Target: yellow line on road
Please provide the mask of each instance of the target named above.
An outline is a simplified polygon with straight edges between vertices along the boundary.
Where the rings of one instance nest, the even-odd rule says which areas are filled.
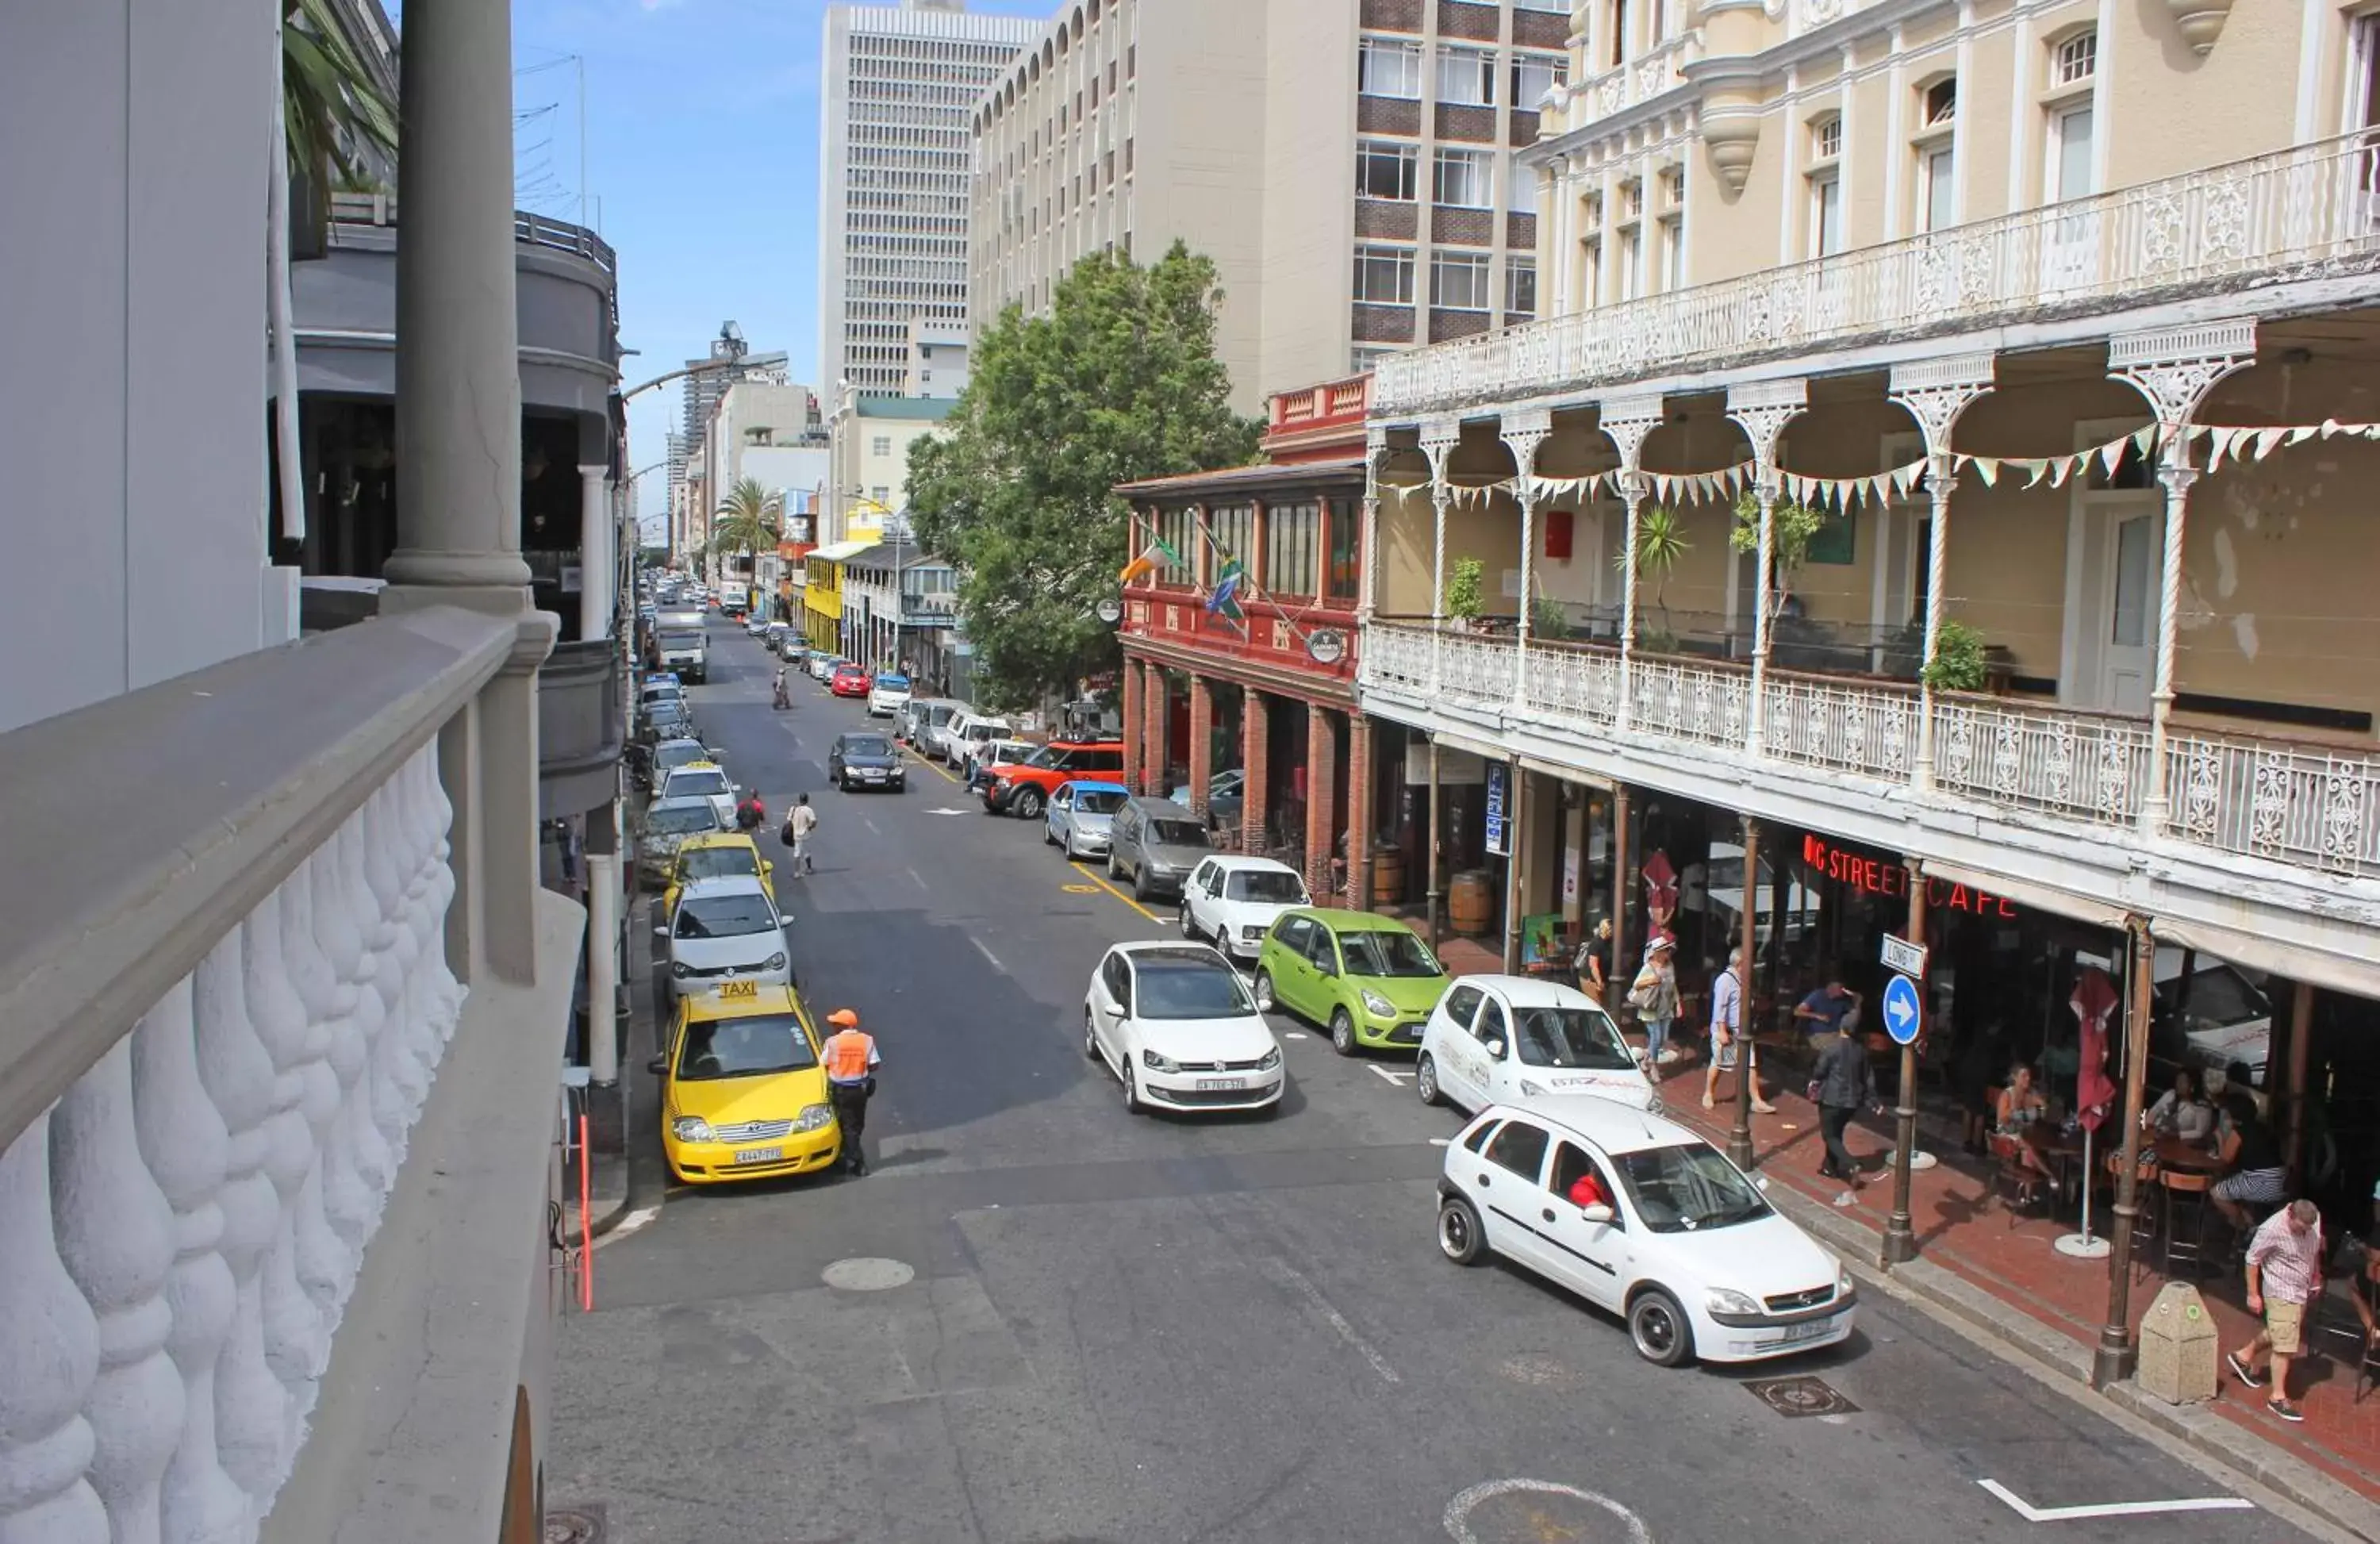
[[[1117,888],[1106,879],[1079,862],[1074,862],[1069,865],[1095,884],[1148,920],[1162,923],[1164,919],[1149,910],[1130,895]]]
[[[956,784],[960,781],[954,774],[938,763],[929,760],[912,747],[904,748],[907,754],[920,765],[943,777],[946,782]]]

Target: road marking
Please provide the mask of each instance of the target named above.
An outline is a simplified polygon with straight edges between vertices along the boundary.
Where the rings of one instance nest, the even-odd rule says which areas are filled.
[[[1508,1478],[1483,1483],[1462,1491],[1451,1501],[1442,1520],[1446,1533],[1459,1544],[1480,1544],[1479,1537],[1469,1526],[1469,1514],[1485,1501],[1513,1493],[1533,1493],[1568,1498],[1603,1511],[1624,1525],[1630,1544],[1652,1544],[1652,1535],[1646,1524],[1631,1510],[1601,1493],[1560,1483],[1524,1478]],[[1541,1530],[1541,1537],[1556,1537],[1553,1527]],[[1560,1528],[1562,1537],[1576,1537],[1569,1528]]]
[[[651,1223],[660,1214],[660,1207],[645,1207],[629,1212],[606,1234],[594,1240],[594,1246],[598,1249],[634,1234]]]
[[[1292,1040],[1304,1040],[1310,1038],[1305,1032],[1294,1030],[1281,1031],[1281,1038]]]
[[[1064,893],[1081,894],[1094,894],[1099,893],[1099,887],[1094,884],[1065,884],[1061,887]]]
[[[919,765],[925,767],[940,775],[947,782],[956,784],[961,781],[955,774],[939,764],[927,759],[912,748],[908,753]]]
[[[862,822],[872,834],[880,835],[880,831],[870,818],[863,816]]]
[[[1984,1479],[1978,1483],[1988,1492],[2001,1500],[2027,1522],[2038,1523],[2192,1512],[2254,1510],[2254,1503],[2243,1498],[2223,1497],[2035,1508],[1994,1479]]]
[[[1366,1064],[1371,1071],[1394,1087],[1402,1088],[1415,1075],[1405,1072],[1401,1072],[1375,1064]]]
[[[1005,974],[1005,968],[989,948],[978,939],[970,939],[973,945],[992,967],[997,971]]]
[[[1443,1137],[1434,1137],[1427,1139],[1431,1146],[1443,1148],[1451,1145],[1451,1139]]]
[[[1357,1351],[1385,1382],[1393,1385],[1401,1383],[1401,1378],[1380,1353],[1364,1339],[1310,1280],[1277,1257],[1266,1257],[1262,1262],[1264,1271],[1279,1283],[1297,1292],[1350,1347]]]
[[[971,812],[962,808],[937,808],[925,812],[931,815],[940,816],[963,816]]]
[[[917,873],[914,868],[910,868],[905,870],[910,878],[922,889],[931,889],[927,883]]]
[[[1099,888],[1104,890],[1148,920],[1161,923],[1165,920],[1135,899],[1079,862],[1070,862],[1070,866]]]

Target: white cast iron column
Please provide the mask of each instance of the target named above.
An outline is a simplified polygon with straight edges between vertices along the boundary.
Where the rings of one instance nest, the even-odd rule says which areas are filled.
[[[1760,511],[1755,570],[1753,656],[1744,748],[1751,756],[1760,754],[1764,730],[1765,693],[1770,645],[1775,505],[1781,492],[1777,446],[1786,425],[1802,412],[1806,399],[1806,382],[1795,379],[1757,383],[1729,392],[1728,415],[1742,428],[1751,443],[1755,463],[1755,492]]]
[[[1640,464],[1645,438],[1663,421],[1663,398],[1652,396],[1612,400],[1603,405],[1598,414],[1599,425],[1620,456],[1619,480],[1625,505],[1621,616],[1614,728],[1625,731],[1631,719],[1636,626],[1638,541],[1642,507],[1648,489]]]

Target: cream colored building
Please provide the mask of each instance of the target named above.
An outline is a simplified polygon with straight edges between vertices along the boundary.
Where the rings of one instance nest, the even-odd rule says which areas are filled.
[[[2145,918],[2160,937],[2304,985],[2380,997],[2380,526],[2370,517],[2380,443],[2350,428],[2380,420],[2380,156],[2373,132],[2380,19],[2344,7],[2262,0],[2091,3],[1592,0],[1577,8],[1570,84],[1524,161],[1542,179],[1538,257],[1553,317],[1383,360],[1374,392],[1380,554],[1363,651],[1367,709],[1496,755],[1901,854],[2070,918]],[[1987,690],[1931,689],[1918,680],[1950,624],[1981,635]],[[1478,557],[1492,623],[1439,631],[1449,571]],[[1685,549],[1627,584],[1628,555],[1660,525]],[[1807,557],[1765,565],[1791,549],[1794,505],[1819,512]],[[1752,553],[1734,548],[1739,499]]]
[[[1039,311],[1064,274],[1085,255],[1110,249],[1151,262],[1178,239],[1217,262],[1223,292],[1218,344],[1240,407],[1252,412],[1267,393],[1341,374],[1415,342],[1466,335],[1535,313],[1535,178],[1519,175],[1514,154],[1537,138],[1537,102],[1568,79],[1561,0],[1082,0],[1067,6],[978,106],[971,236],[972,316],[981,329],[1011,303]]]
[[[858,539],[864,532],[872,541],[884,511],[899,512],[907,506],[908,451],[917,441],[937,431],[956,406],[955,400],[864,396],[847,387],[830,419],[830,480],[824,497],[820,542],[831,545]]]

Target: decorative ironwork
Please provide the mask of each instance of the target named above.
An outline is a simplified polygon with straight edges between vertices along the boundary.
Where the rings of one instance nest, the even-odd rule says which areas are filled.
[[[2254,359],[2256,325],[2252,319],[2233,319],[2111,338],[2108,347],[2109,374],[2132,383],[2148,401],[2159,422],[2170,425],[2189,421],[2212,387],[2223,378]]]
[[[2168,768],[2175,800],[2164,826],[2165,834],[2187,843],[2340,874],[2380,875],[2380,755],[2356,755],[2277,742],[2250,742],[2182,735],[2168,741]]]
[[[2119,825],[2135,818],[2146,795],[2149,752],[2149,725],[2137,721],[2059,712],[2029,711],[1966,699],[1938,701],[1934,708],[1933,774],[1937,786],[1999,805],[2044,810],[2098,823]]]

